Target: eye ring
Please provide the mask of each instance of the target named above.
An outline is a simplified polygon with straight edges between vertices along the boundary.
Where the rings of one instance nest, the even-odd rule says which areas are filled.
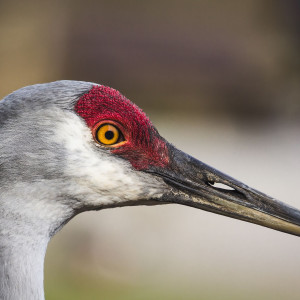
[[[123,134],[115,122],[103,121],[94,128],[93,132],[94,138],[99,144],[103,146],[110,147],[118,146],[123,143],[126,142]]]

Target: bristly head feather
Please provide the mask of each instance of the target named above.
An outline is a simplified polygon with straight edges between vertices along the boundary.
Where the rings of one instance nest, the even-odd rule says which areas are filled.
[[[144,170],[148,168],[152,165],[163,167],[167,166],[169,162],[168,150],[166,142],[159,134],[145,113],[119,92],[111,88],[104,86],[95,85],[91,90],[80,98],[75,107],[75,111],[83,118],[91,130],[100,122],[104,120],[108,120],[113,121],[121,125],[126,142],[118,147],[111,148],[111,152],[128,160],[136,170]]]

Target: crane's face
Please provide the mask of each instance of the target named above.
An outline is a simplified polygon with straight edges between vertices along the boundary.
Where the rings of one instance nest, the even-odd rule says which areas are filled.
[[[0,104],[0,167],[3,177],[0,173],[1,195],[5,193],[13,199],[24,199],[20,202],[11,200],[10,205],[26,205],[31,216],[34,211],[37,218],[57,219],[57,212],[61,213],[62,224],[66,219],[83,210],[129,205],[177,203],[194,207],[261,225],[292,234],[300,236],[300,212],[255,190],[236,180],[210,167],[177,149],[160,136],[145,114],[136,106],[118,92],[110,88],[89,83],[72,81],[60,81],[47,84],[37,85],[21,89],[6,97]],[[221,189],[217,184],[224,184]],[[51,210],[49,205],[57,208]]]
[[[143,112],[117,91],[107,87],[95,85],[89,92],[84,94],[77,102],[75,106],[75,111],[85,122],[85,128],[73,136],[83,135],[80,140],[86,139],[86,147],[81,144],[84,149],[76,149],[73,163],[75,168],[71,170],[72,177],[80,176],[81,193],[86,195],[86,205],[92,207],[109,207],[127,205],[178,203],[203,209],[209,211],[254,223],[296,235],[300,235],[300,212],[259,192],[228,176],[214,169],[178,150],[161,137]],[[86,186],[102,196],[98,199],[93,195],[85,190]],[[81,162],[89,160],[89,168]],[[87,159],[78,159],[79,155],[85,155]],[[215,185],[222,184],[227,188],[220,188]],[[93,148],[87,146],[92,139]]]
[[[94,86],[89,92],[84,94],[76,103],[75,108],[76,114],[64,110],[59,118],[62,122],[56,123],[55,134],[55,139],[65,150],[64,178],[70,183],[66,193],[74,199],[78,199],[79,211],[89,209],[99,209],[107,207],[144,204],[149,205],[157,204],[156,199],[160,198],[167,190],[168,186],[163,179],[141,171],[147,169],[151,166],[166,167],[169,162],[167,144],[160,136],[144,113],[136,106],[115,90],[101,86]]]

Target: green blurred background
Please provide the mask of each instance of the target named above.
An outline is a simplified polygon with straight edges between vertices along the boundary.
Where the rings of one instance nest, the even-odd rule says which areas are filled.
[[[300,177],[300,58],[300,2],[296,0],[277,1],[259,0],[198,1],[194,0],[112,1],[2,1],[0,5],[0,98],[25,85],[62,79],[93,81],[114,87],[143,108],[155,123],[161,134],[181,149],[260,190],[292,205],[300,207],[299,181]],[[162,207],[141,207],[116,209],[85,213],[75,218],[51,241],[46,256],[45,285],[46,299],[300,299],[300,241],[295,237],[187,207],[169,205]]]

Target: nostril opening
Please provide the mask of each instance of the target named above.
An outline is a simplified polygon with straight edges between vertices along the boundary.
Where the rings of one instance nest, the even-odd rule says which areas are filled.
[[[212,181],[208,181],[208,185],[213,187],[214,188],[224,190],[232,191],[236,191],[236,189],[232,188],[232,187],[222,183]]]

